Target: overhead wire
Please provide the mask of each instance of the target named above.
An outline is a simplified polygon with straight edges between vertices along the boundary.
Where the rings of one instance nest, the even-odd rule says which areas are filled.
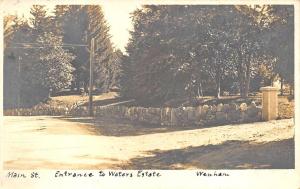
[[[22,49],[31,48],[38,48],[55,47],[88,47],[88,45],[84,44],[76,44],[68,43],[64,43],[61,45],[47,45],[49,44],[44,45],[40,43],[13,43],[11,44],[20,45],[25,45],[23,46],[16,46],[4,47],[7,48],[24,48]],[[35,45],[43,45],[41,46],[34,46]],[[31,44],[32,46],[30,46]],[[26,46],[27,45],[29,46]]]

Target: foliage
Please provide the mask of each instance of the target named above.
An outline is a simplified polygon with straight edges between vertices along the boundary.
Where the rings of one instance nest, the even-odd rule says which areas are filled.
[[[47,14],[44,6],[36,5],[31,8],[32,19],[31,17],[29,21],[24,18],[15,17],[13,23],[10,27],[12,31],[11,35],[4,40],[9,41],[9,46],[5,48],[4,65],[6,72],[11,74],[5,74],[4,78],[7,92],[13,91],[15,97],[6,96],[6,98],[17,99],[18,106],[23,105],[25,106],[39,102],[47,97],[50,89],[56,91],[69,85],[72,79],[72,68],[70,63],[74,56],[61,47],[62,43],[61,36],[58,35],[51,32],[52,25],[51,18]],[[14,85],[9,85],[9,83],[14,83]]]
[[[39,59],[38,63],[34,65],[36,73],[35,75],[36,79],[35,82],[39,82],[43,86],[52,90],[57,91],[66,87],[70,86],[72,79],[72,71],[74,70],[70,62],[75,58],[72,54],[64,50],[60,45],[62,45],[62,39],[57,37],[53,33],[49,32],[50,33],[45,33],[38,38],[37,41],[38,43],[42,44],[43,48],[39,50]]]
[[[219,98],[225,91],[235,91],[237,87],[242,98],[247,97],[250,90],[257,91],[262,85],[272,85],[272,81],[279,77],[293,87],[294,81],[294,6],[278,5],[256,5],[252,6],[240,5],[200,5],[146,5],[136,10],[132,14],[133,29],[130,33],[131,37],[126,48],[127,54],[123,55],[121,51],[115,48],[110,39],[109,26],[99,5],[56,5],[53,16],[49,16],[44,5],[33,5],[30,11],[33,17],[28,20],[11,15],[4,17],[4,63],[5,72],[14,74],[10,76],[4,74],[5,86],[18,86],[26,101],[36,91],[41,94],[50,89],[57,91],[63,88],[71,86],[78,89],[84,87],[87,91],[89,80],[90,40],[95,38],[94,77],[95,87],[105,93],[115,87],[120,88],[122,96],[149,103],[155,102],[159,104],[177,98],[187,98],[192,99],[200,96],[213,95]],[[18,45],[22,48],[9,48]]]
[[[292,85],[294,84],[294,10],[293,6],[274,6],[272,10],[273,17],[277,17],[277,19],[273,22],[271,27],[269,29],[270,34],[269,35],[268,42],[266,45],[266,51],[270,53],[274,57],[278,59],[278,63],[274,71],[275,71],[289,83]]]
[[[233,82],[239,82],[240,93],[242,97],[248,97],[250,82],[257,74],[266,74],[265,79],[269,73],[259,73],[259,68],[267,68],[273,66],[273,60],[277,60],[275,56],[267,53],[266,46],[270,44],[267,37],[270,29],[275,29],[273,23],[278,22],[283,17],[273,14],[274,7],[266,6],[233,6],[229,5],[215,6],[209,6],[147,5],[133,12],[132,17],[134,28],[131,32],[131,38],[127,48],[128,55],[124,60],[123,66],[124,70],[122,85],[122,95],[138,99],[143,101],[147,100],[151,102],[158,101],[165,101],[177,97],[191,97],[215,94],[218,98],[224,90],[230,90]],[[267,61],[263,61],[257,67],[255,62],[268,55]],[[276,9],[281,9],[281,7],[276,7]]]
[[[10,40],[11,40],[12,36],[13,33],[15,28],[14,27],[13,25],[17,23],[15,23],[16,19],[16,16],[12,15],[7,15],[5,16],[4,17],[3,22],[3,26],[4,42],[4,49],[6,45]]]
[[[26,98],[28,103],[30,103],[35,99],[39,99],[38,95],[27,93],[29,91],[33,88],[27,85],[28,78],[34,74],[31,70],[32,67],[30,63],[33,60],[29,57],[30,49],[12,48],[12,47],[16,46],[21,42],[31,42],[31,29],[28,23],[24,18],[20,18],[16,16],[10,16],[8,17],[13,18],[10,22],[9,26],[10,34],[4,36],[5,45],[4,52],[3,76],[4,94],[4,107],[18,107]],[[26,64],[22,63],[26,60]]]
[[[63,34],[63,41],[68,44],[87,44],[88,48],[78,47],[74,47],[70,49],[70,52],[77,55],[72,64],[75,69],[74,74],[74,87],[84,87],[87,91],[89,80],[89,74],[90,42],[92,38],[95,38],[94,77],[95,85],[104,92],[108,91],[114,82],[116,82],[111,80],[116,73],[111,70],[116,70],[117,65],[115,65],[116,61],[114,61],[114,49],[110,40],[109,27],[104,17],[102,9],[99,5],[57,5],[55,9],[55,19],[57,23],[56,26],[61,26],[62,30],[58,32]]]
[[[47,12],[45,6],[46,5],[33,5],[31,8],[30,13],[32,16],[32,18],[30,18],[30,23],[32,30],[32,37],[37,38],[38,38],[39,35],[51,30],[52,26],[51,21],[51,19],[48,15],[47,17]]]

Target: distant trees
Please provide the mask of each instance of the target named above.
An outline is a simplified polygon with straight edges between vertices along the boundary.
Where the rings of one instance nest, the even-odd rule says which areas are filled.
[[[32,67],[29,65],[32,61],[32,57],[28,56],[31,52],[32,49],[16,48],[9,48],[13,46],[18,46],[20,42],[31,42],[31,29],[27,21],[23,18],[15,16],[7,16],[14,19],[10,22],[9,30],[11,31],[10,35],[4,35],[4,39],[5,43],[3,60],[4,58],[3,70],[4,100],[4,107],[15,107],[19,106],[24,103],[25,99],[27,99],[27,103],[33,103],[35,95],[30,96],[31,87],[29,87],[31,82],[26,79],[31,77],[33,74],[31,71]],[[21,64],[21,62],[26,61],[26,64]],[[39,97],[35,99],[40,100]]]
[[[99,88],[104,92],[107,92],[111,86],[113,82],[112,80],[114,72],[113,72],[117,65],[116,66],[117,61],[114,56],[114,49],[110,39],[111,37],[109,33],[109,27],[104,17],[103,11],[100,6],[85,6],[83,7],[87,14],[88,22],[87,39],[89,43],[91,38],[95,38],[95,74],[94,72],[95,78],[95,85]]]
[[[87,91],[89,78],[89,58],[90,54],[89,50],[91,38],[95,38],[95,56],[94,60],[95,68],[94,72],[95,86],[103,92],[107,91],[113,86],[119,86],[120,62],[123,53],[114,48],[110,40],[109,27],[105,20],[100,6],[96,5],[91,6],[85,5],[57,5],[54,10],[54,16],[49,15],[45,6],[39,5],[33,5],[30,10],[31,16],[29,20],[15,16],[6,16],[4,28],[5,40],[5,68],[8,73],[14,73],[14,76],[4,75],[6,84],[4,89],[11,94],[9,82],[16,83],[13,87],[18,89],[18,104],[33,104],[42,100],[47,97],[50,91],[55,92],[72,85],[77,88],[84,87]],[[5,97],[10,98],[8,93]]]
[[[284,65],[284,63],[275,64],[276,57],[281,54],[277,52],[270,53],[266,51],[272,42],[267,37],[272,29],[276,31],[272,34],[276,38],[280,37],[274,24],[278,22],[278,27],[283,27],[281,32],[288,37],[293,28],[283,31],[287,27],[277,21],[285,17],[277,12],[290,12],[284,10],[279,6],[233,6],[229,5],[215,6],[189,6],[173,5],[169,6],[163,5],[146,5],[132,13],[132,19],[134,26],[127,49],[128,56],[124,60],[124,72],[122,94],[138,99],[152,101],[166,101],[171,98],[182,97],[189,97],[214,94],[218,98],[224,90],[230,91],[233,82],[237,81],[241,97],[247,97],[250,90],[250,83],[257,74],[262,74],[267,72],[259,72],[258,68],[278,67],[279,64]],[[285,44],[289,47],[293,46],[293,37]],[[279,41],[273,40],[273,47],[279,44]],[[285,54],[291,53],[292,49],[288,49]],[[289,19],[294,20],[291,13]],[[259,61],[264,57],[266,61]],[[271,75],[265,76],[271,79]],[[272,11],[277,9],[281,11]]]
[[[78,89],[83,86],[87,92],[88,89],[89,75],[89,50],[91,38],[95,38],[95,68],[94,72],[95,86],[103,92],[108,91],[114,81],[110,80],[115,73],[111,72],[112,67],[115,67],[116,62],[113,57],[114,55],[114,49],[110,40],[109,27],[104,17],[102,9],[99,5],[57,5],[55,9],[55,17],[58,28],[62,28],[61,32],[63,36],[63,42],[69,44],[88,44],[87,48],[77,47],[71,48],[69,51],[78,56],[71,62],[75,69],[73,73],[74,76],[73,87]]]
[[[266,38],[267,43],[266,44],[266,51],[272,56],[276,59],[276,63],[275,67],[274,72],[278,74],[282,81],[291,84],[291,89],[293,89],[294,83],[294,10],[293,6],[281,6],[277,5],[279,6],[274,6],[270,7],[270,13],[273,19],[271,24],[268,29],[269,34]]]
[[[57,91],[66,87],[70,86],[72,79],[72,74],[73,68],[70,62],[74,59],[74,55],[68,52],[68,50],[62,48],[62,37],[57,30],[55,23],[58,22],[50,22],[53,20],[47,14],[44,6],[38,5],[33,5],[30,12],[33,16],[30,21],[32,26],[31,29],[33,42],[36,44],[31,47],[38,47],[33,50],[31,55],[35,60],[32,66],[34,74],[32,77],[32,83],[36,84],[41,86],[49,91]]]
[[[47,13],[46,9],[44,5],[33,5],[30,10],[30,14],[32,15],[32,18],[30,18],[31,29],[32,35],[33,38],[37,38],[41,35],[46,32],[50,32],[52,28],[51,26],[53,26],[51,23],[51,19],[47,14]]]
[[[16,17],[12,15],[6,15],[5,17],[4,15],[3,23],[3,27],[4,43],[4,47],[5,47],[7,43],[11,38],[12,35],[14,31],[14,27],[13,26],[15,20],[16,22]]]
[[[87,13],[83,10],[83,6],[79,5],[71,5],[73,6],[65,5],[56,5],[54,14],[55,12],[56,26],[60,26],[62,35],[63,35],[63,42],[67,44],[87,44],[87,35],[86,31],[88,27],[87,17]],[[71,47],[67,49],[72,53],[76,55],[75,59],[72,62],[72,64],[75,69],[73,73],[74,79],[72,82],[72,88],[76,88],[79,90],[80,87],[85,87],[87,91],[88,70],[89,60],[89,53],[87,47]]]

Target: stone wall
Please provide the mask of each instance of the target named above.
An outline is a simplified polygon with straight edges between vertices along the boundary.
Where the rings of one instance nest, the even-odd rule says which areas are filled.
[[[166,126],[179,125],[183,126],[190,125],[218,125],[234,123],[239,123],[252,122],[261,120],[261,108],[256,106],[253,101],[249,107],[246,103],[238,104],[222,104],[210,106],[206,105],[195,107],[166,108],[152,108],[134,107],[118,106],[94,107],[94,115],[98,117],[102,116],[105,117],[111,117],[129,119],[129,120],[153,124],[168,125]],[[42,109],[37,108],[33,109],[8,110],[4,111],[4,115],[22,115],[26,116],[45,115],[54,115],[77,116],[88,116],[88,111],[87,107],[47,107]]]
[[[101,116],[112,117],[130,119],[128,120],[143,122],[152,124],[169,125],[167,126],[178,125],[217,125],[233,123],[239,123],[261,121],[261,108],[256,106],[254,102],[248,106],[244,103],[239,105],[235,104],[220,104],[217,106],[209,106],[207,105],[195,107],[167,108],[154,108],[132,107],[119,106],[103,107],[95,107],[95,116]]]
[[[56,116],[66,116],[71,115],[76,112],[80,112],[80,109],[76,110],[75,111],[75,107],[72,111],[69,110],[73,109],[71,107],[63,106],[53,107],[43,105],[45,106],[39,106],[32,108],[28,108],[10,109],[4,110],[4,116],[39,116],[43,115]]]

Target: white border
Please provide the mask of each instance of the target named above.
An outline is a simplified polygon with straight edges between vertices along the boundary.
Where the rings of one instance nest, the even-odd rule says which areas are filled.
[[[224,189],[245,188],[254,189],[258,188],[271,189],[300,189],[300,174],[299,170],[300,166],[299,162],[300,158],[299,143],[299,137],[300,133],[298,125],[299,123],[299,88],[300,79],[299,52],[300,47],[299,30],[299,25],[300,1],[294,0],[274,0],[270,1],[252,0],[247,1],[229,0],[201,0],[149,0],[123,0],[122,2],[130,1],[139,4],[293,4],[295,16],[295,66],[295,136],[295,169],[287,170],[225,170],[232,176],[226,177],[195,177],[195,171],[160,171],[164,177],[156,178],[148,178],[144,179],[134,178],[111,178],[111,177],[87,179],[82,178],[76,179],[55,179],[53,176],[55,171],[38,170],[42,178],[38,180],[8,180],[4,177],[5,173],[2,166],[2,155],[1,158],[1,177],[0,188],[5,188],[9,189],[18,188],[86,188],[173,188],[220,188]],[[38,1],[32,1],[20,2],[20,6],[25,3],[34,4],[100,4],[104,1],[88,0],[65,0],[55,1],[40,0]],[[1,117],[0,122],[1,128],[0,133],[2,133],[3,117],[3,101],[3,82],[0,83],[0,97]],[[5,3],[10,1],[5,0],[6,2],[1,2],[1,16],[0,20],[1,24],[0,33],[3,33],[3,17],[2,12],[5,8]],[[1,61],[0,75],[3,76],[3,55]],[[3,37],[1,37],[0,46],[2,56],[3,50]],[[117,2],[122,0],[109,0]],[[1,142],[1,151],[2,149],[3,142]]]

